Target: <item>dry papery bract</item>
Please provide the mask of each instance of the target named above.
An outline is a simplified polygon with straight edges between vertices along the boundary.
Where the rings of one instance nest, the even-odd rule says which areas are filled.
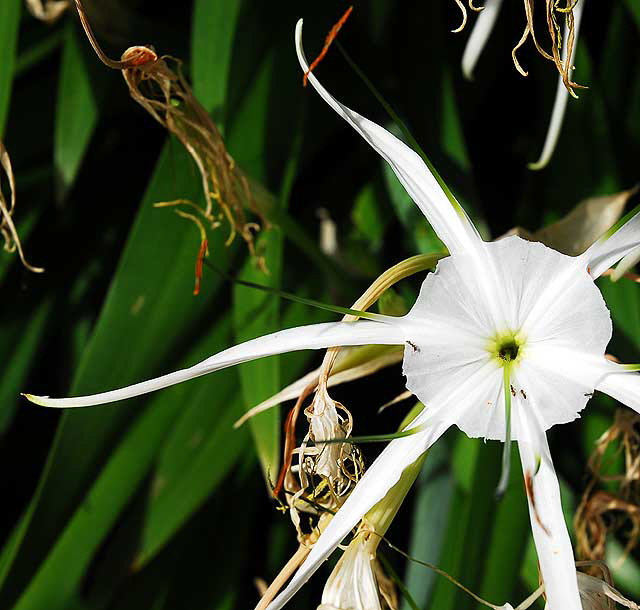
[[[521,227],[515,227],[501,237],[516,235],[531,241],[538,241],[558,251],[571,256],[576,256],[583,253],[590,245],[614,225],[622,216],[625,209],[631,198],[638,194],[638,186],[629,189],[608,195],[587,198],[581,201],[564,216],[560,219],[534,232],[527,231]]]
[[[29,11],[34,17],[46,23],[53,23],[59,19],[62,15],[71,5],[71,0],[26,0],[26,4]]]
[[[565,58],[571,58],[575,40],[575,21],[573,11],[580,0],[542,0],[538,3],[533,0],[524,0],[525,27],[521,37],[512,52],[512,59],[517,70],[524,76],[528,75],[517,58],[518,51],[530,37],[536,49],[542,57],[554,63],[561,77],[566,88],[573,97],[577,97],[574,89],[586,87],[575,82],[571,78],[572,67],[570,59],[562,60],[562,48],[566,48]],[[550,46],[550,51],[545,50],[538,37],[534,23],[534,5],[542,4],[543,1]],[[462,0],[454,0],[461,10],[463,15],[462,24],[452,32],[461,32],[465,27],[467,20],[467,12]],[[471,9],[478,12],[482,10],[483,6],[474,6],[473,0],[469,0],[468,5]],[[562,26],[563,22],[566,26],[567,35],[563,37]]]
[[[589,461],[592,478],[584,493],[574,519],[578,545],[577,546],[578,555],[584,559],[599,560],[605,557],[607,538],[612,535],[623,534],[627,540],[623,560],[637,545],[640,535],[640,415],[625,409],[618,409],[612,426],[597,440],[595,449]],[[606,474],[607,466],[614,460],[622,459],[623,465],[622,474]],[[607,490],[597,488],[600,482],[608,484]]]
[[[179,139],[196,164],[201,176],[205,205],[200,205],[185,199],[157,203],[157,207],[175,207],[179,215],[192,221],[199,227],[201,245],[196,265],[196,294],[199,286],[199,270],[203,256],[207,254],[206,228],[213,230],[227,223],[229,232],[226,245],[230,245],[238,233],[243,238],[259,268],[265,270],[263,257],[255,248],[254,235],[261,227],[260,223],[248,221],[245,212],[246,206],[258,217],[262,225],[266,224],[264,217],[260,214],[246,178],[226,149],[222,136],[210,116],[197,100],[181,72],[181,60],[168,56],[158,56],[154,49],[148,46],[134,46],[126,49],[119,61],[111,60],[104,54],[93,33],[81,3],[76,0],[76,6],[84,29],[96,53],[103,63],[111,68],[121,70],[131,96],[140,105],[160,124]]]
[[[9,189],[9,198],[8,203],[2,188],[2,182],[0,179],[0,233],[2,236],[4,244],[4,250],[8,252],[13,252],[17,250],[20,259],[25,267],[32,272],[39,273],[44,272],[43,268],[36,267],[28,263],[24,255],[20,240],[12,217],[15,209],[16,198],[15,187],[15,180],[9,155],[3,143],[0,140],[0,164],[7,178]]]

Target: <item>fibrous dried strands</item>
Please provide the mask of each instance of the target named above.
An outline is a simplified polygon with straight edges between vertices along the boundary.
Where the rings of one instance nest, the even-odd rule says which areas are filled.
[[[52,23],[59,19],[64,12],[71,6],[71,0],[26,0],[26,4],[29,11],[34,17],[46,23]]]
[[[528,74],[522,67],[517,58],[517,52],[530,36],[537,50],[544,58],[554,62],[566,88],[573,97],[577,97],[573,89],[585,87],[574,82],[571,78],[573,49],[575,42],[575,21],[573,11],[580,0],[545,0],[545,9],[546,21],[551,44],[551,53],[547,52],[540,44],[536,35],[534,23],[534,0],[524,0],[526,22],[524,32],[512,52],[514,64],[520,73],[525,76]],[[564,22],[565,35],[564,36],[560,22]]]
[[[460,26],[452,30],[453,33],[458,33],[464,30],[467,22],[467,11],[465,6],[462,0],[454,0],[457,5],[460,9],[462,14],[462,21]],[[482,11],[484,7],[481,6],[477,7],[474,5],[473,0],[468,0],[468,7],[473,11],[478,12]]]
[[[226,223],[229,229],[226,245],[230,245],[238,233],[242,236],[259,267],[264,270],[264,260],[256,250],[254,243],[254,233],[260,229],[260,224],[248,221],[245,212],[245,206],[249,207],[264,223],[251,192],[246,178],[227,151],[222,136],[209,115],[196,98],[182,74],[180,60],[167,56],[159,57],[153,48],[145,46],[134,46],[127,49],[119,61],[110,60],[101,49],[93,33],[80,1],[76,0],[76,6],[84,29],[95,51],[103,63],[111,68],[121,70],[131,96],[140,105],[161,125],[178,138],[195,162],[201,176],[205,206],[183,199],[155,204],[159,207],[176,206],[179,214],[195,223],[200,231],[201,243],[196,263],[196,283],[194,293],[198,293],[203,258],[207,253],[206,228],[213,230]]]
[[[632,551],[640,539],[640,416],[632,412],[618,409],[613,425],[597,441],[596,448],[589,461],[589,466],[593,474],[593,478],[585,492],[575,517],[575,526],[578,543],[578,554],[585,559],[596,560],[604,558],[608,534],[623,533],[627,539],[625,556]],[[605,474],[609,461],[622,457],[623,469],[620,474]],[[599,482],[609,483],[609,488],[605,490],[595,488]]]
[[[29,270],[36,273],[41,273],[45,269],[33,266],[26,261],[18,234],[12,218],[15,207],[15,180],[9,155],[3,143],[0,140],[0,164],[7,178],[10,193],[8,203],[2,190],[2,185],[0,181],[0,230],[4,243],[4,250],[8,252],[13,252],[17,250],[19,256],[24,266]]]

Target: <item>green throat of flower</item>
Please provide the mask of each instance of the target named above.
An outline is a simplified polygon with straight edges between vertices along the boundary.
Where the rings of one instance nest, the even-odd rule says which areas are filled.
[[[521,361],[524,349],[524,339],[519,332],[508,331],[496,334],[488,343],[487,349],[491,356],[500,367],[511,367],[518,364]]]
[[[490,355],[503,371],[503,386],[505,417],[505,431],[502,464],[502,473],[496,491],[496,498],[502,498],[508,486],[510,473],[511,453],[511,408],[512,396],[515,392],[512,382],[512,370],[517,367],[523,356],[525,340],[521,333],[512,331],[497,333],[489,342],[487,348]]]

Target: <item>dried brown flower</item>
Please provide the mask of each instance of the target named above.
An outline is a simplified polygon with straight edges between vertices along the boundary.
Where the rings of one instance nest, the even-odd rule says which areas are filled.
[[[176,207],[179,214],[195,223],[199,229],[201,242],[196,263],[196,280],[194,294],[199,293],[202,259],[207,253],[206,228],[213,230],[226,223],[230,229],[226,245],[231,244],[237,234],[241,235],[259,267],[265,270],[263,257],[257,253],[254,243],[254,233],[260,229],[260,224],[248,221],[245,212],[246,205],[266,224],[255,204],[246,178],[227,151],[222,136],[209,115],[196,98],[182,74],[180,60],[167,56],[159,56],[151,46],[134,46],[126,49],[119,61],[112,60],[105,55],[95,38],[80,0],[74,0],[85,32],[97,55],[105,65],[121,71],[132,98],[139,104],[160,124],[179,139],[196,164],[200,173],[205,204],[202,206],[184,199],[158,203],[157,207]]]
[[[616,413],[613,425],[597,440],[595,449],[589,461],[589,467],[592,473],[592,479],[584,493],[574,519],[578,543],[577,550],[580,557],[591,560],[603,559],[605,555],[607,536],[624,531],[627,539],[625,556],[633,550],[640,539],[640,415],[620,408]],[[617,475],[603,474],[611,457],[623,457],[624,467],[622,473]],[[597,488],[600,481],[614,486],[606,490]]]

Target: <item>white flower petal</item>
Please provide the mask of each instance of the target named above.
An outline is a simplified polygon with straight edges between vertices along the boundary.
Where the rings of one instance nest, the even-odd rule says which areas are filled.
[[[590,275],[595,279],[610,267],[640,246],[640,212],[636,212],[616,231],[612,235],[606,234],[598,240],[582,255],[587,262]]]
[[[465,77],[470,80],[473,78],[473,71],[486,42],[492,31],[503,0],[486,0],[483,9],[478,15],[463,53],[462,60],[462,70]]]
[[[547,165],[553,154],[560,134],[566,109],[569,93],[565,86],[562,76],[559,76],[554,104],[549,125],[541,154],[539,158],[536,162],[529,164],[529,169],[536,170],[542,169]],[[574,44],[570,61],[571,65],[573,63],[578,41],[578,37],[584,4],[585,0],[576,4],[573,10],[574,20]],[[562,51],[562,60],[566,62],[567,47],[565,44]],[[568,29],[565,24],[563,39],[565,42],[568,38]]]
[[[576,419],[592,395],[594,390],[604,377],[611,370],[609,364],[602,355],[598,356],[583,352],[559,348],[554,346],[534,345],[527,348],[522,365],[515,369],[512,382],[515,390],[528,404],[528,408],[536,411],[538,419],[546,431],[554,425],[571,422]],[[519,424],[517,413],[514,413],[514,438],[519,438]]]
[[[562,511],[559,485],[550,455],[545,433],[529,404],[520,397],[516,397],[513,405],[521,411],[520,421],[522,425],[520,433],[519,448],[528,499],[530,518],[541,572],[547,597],[546,610],[582,610],[578,588],[573,551]]]
[[[605,393],[618,401],[634,410],[640,414],[640,373],[625,371],[620,372],[615,372],[604,377],[597,385],[596,389]]]
[[[403,344],[404,337],[399,327],[388,323],[366,321],[326,323],[304,326],[283,330],[248,341],[225,350],[189,368],[177,371],[160,377],[123,388],[93,395],[62,399],[54,399],[24,394],[28,399],[37,404],[50,407],[79,407],[103,404],[137,396],[204,375],[211,372],[247,361],[291,351],[310,349],[321,349],[334,346],[376,344]]]
[[[636,248],[622,258],[622,259],[616,267],[614,271],[611,276],[612,281],[617,281],[620,279],[640,261],[640,248]]]
[[[352,541],[335,566],[325,585],[322,596],[322,602],[317,610],[381,610],[377,584],[373,569],[372,562],[375,556],[375,546],[361,534],[356,539]]]
[[[319,82],[313,73],[309,73],[308,80],[324,100],[362,136],[388,163],[413,200],[420,208],[435,231],[448,248],[451,253],[475,249],[481,240],[477,232],[461,207],[455,209],[432,174],[418,154],[382,127],[364,117],[337,101]],[[303,19],[296,24],[295,40],[297,53],[300,65],[306,74],[309,68],[302,45],[302,31]]]
[[[298,570],[286,588],[276,597],[266,610],[278,610],[284,606],[322,564],[350,531],[369,510],[396,484],[405,468],[417,460],[444,432],[448,428],[448,424],[437,424],[411,436],[394,440],[387,446],[363,476],[338,512],[333,518],[314,545],[306,560]],[[429,410],[427,407],[409,427],[417,426],[422,424]]]

